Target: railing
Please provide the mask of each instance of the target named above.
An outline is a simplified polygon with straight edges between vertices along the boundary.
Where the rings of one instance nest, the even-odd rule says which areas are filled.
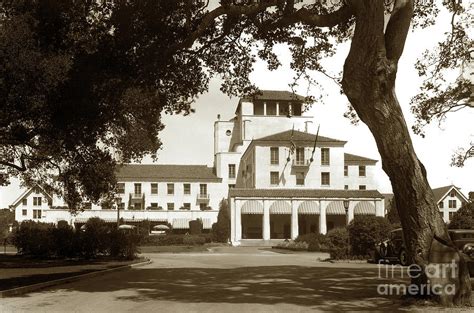
[[[197,195],[197,200],[205,201],[209,201],[210,197],[210,195],[208,194],[201,194],[201,193]]]
[[[131,198],[134,199],[142,199],[144,195],[144,193],[130,193]]]
[[[295,167],[306,167],[310,166],[311,162],[311,161],[307,159],[308,160],[295,160],[294,158],[292,166],[293,165]]]

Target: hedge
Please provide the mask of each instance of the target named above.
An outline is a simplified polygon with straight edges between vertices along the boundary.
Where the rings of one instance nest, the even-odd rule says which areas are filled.
[[[384,240],[392,228],[391,223],[385,217],[369,216],[356,216],[352,222],[348,225],[349,237],[350,235],[351,254],[358,256],[369,256],[374,249],[376,244]]]
[[[326,237],[324,234],[314,233],[309,233],[302,235],[298,236],[295,240],[295,242],[303,242],[307,243],[308,247],[307,250],[310,251],[323,251],[327,250],[328,242]]]

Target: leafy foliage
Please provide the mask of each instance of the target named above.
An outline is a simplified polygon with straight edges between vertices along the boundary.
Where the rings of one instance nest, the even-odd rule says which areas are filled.
[[[333,259],[345,259],[349,258],[350,253],[349,248],[349,234],[346,228],[334,228],[327,233],[327,238],[329,249],[330,257]]]
[[[458,211],[454,213],[452,217],[448,226],[451,229],[474,229],[474,203],[470,202],[461,207]]]
[[[392,228],[392,226],[386,218],[374,216],[356,216],[352,222],[348,226],[348,231],[349,231],[351,250],[353,255],[368,256],[372,250],[373,251],[376,244],[386,239],[387,235]]]
[[[304,242],[308,244],[307,250],[310,251],[323,251],[327,249],[328,243],[327,237],[325,235],[317,233],[311,233],[307,234],[298,236],[295,240],[295,242]]]
[[[212,225],[212,235],[215,242],[227,243],[230,237],[230,214],[229,210],[230,210],[228,203],[226,199],[222,199],[219,205],[219,214],[218,212],[217,222]]]

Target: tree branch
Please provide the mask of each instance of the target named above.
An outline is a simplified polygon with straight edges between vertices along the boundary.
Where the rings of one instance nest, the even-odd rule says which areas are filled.
[[[1,160],[0,159],[0,164],[5,166],[10,167],[22,172],[26,171],[27,169],[25,162],[25,156],[22,154],[20,157],[21,166],[7,161]]]
[[[386,54],[388,59],[396,63],[397,63],[401,56],[402,55],[408,32],[413,15],[414,5],[412,0],[395,0],[394,7],[385,31],[385,38]]]

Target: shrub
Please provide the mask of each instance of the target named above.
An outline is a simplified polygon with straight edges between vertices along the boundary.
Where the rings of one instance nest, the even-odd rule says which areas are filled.
[[[468,203],[464,205],[458,210],[458,211],[454,213],[452,217],[448,226],[449,229],[474,229],[474,203]]]
[[[309,244],[307,242],[303,241],[284,241],[286,242],[279,243],[277,246],[277,248],[284,249],[286,249],[294,251],[308,251]]]
[[[203,225],[202,221],[201,219],[197,219],[189,222],[189,231],[191,235],[198,235],[202,233]]]
[[[78,239],[72,227],[68,225],[66,221],[59,221],[57,227],[52,229],[52,233],[54,249],[54,253],[56,256],[61,258],[66,257],[74,257],[78,253],[77,249],[77,245]],[[59,223],[64,222],[66,223]]]
[[[197,235],[184,235],[183,240],[183,244],[186,245],[194,246],[195,245],[203,245],[205,242],[206,241],[204,237]]]
[[[107,226],[106,222],[99,218],[93,217],[95,218],[91,218],[86,222],[84,231],[81,231],[80,234],[81,249],[83,256],[87,258],[91,258],[95,257],[99,254],[103,254],[106,253],[108,246],[108,233],[112,230]]]
[[[206,233],[204,234],[200,234],[199,236],[203,238],[204,238],[206,244],[207,243],[211,243],[213,238],[213,237],[212,233]]]
[[[54,253],[54,240],[52,231],[55,225],[51,224],[31,221],[23,221],[15,231],[12,240],[19,253],[36,257],[51,257]]]
[[[114,229],[110,231],[108,238],[109,238],[108,243],[109,243],[108,250],[109,255],[113,257],[119,257],[129,259],[134,259],[139,251],[138,247],[140,240],[140,235],[133,232],[126,232]]]
[[[322,251],[326,249],[328,244],[326,236],[324,234],[314,233],[308,233],[310,234],[306,234],[298,236],[295,240],[295,242],[303,242],[307,243],[308,247],[307,251]]]
[[[353,255],[368,256],[373,250],[374,252],[375,245],[385,239],[392,228],[391,224],[386,218],[373,216],[356,216],[353,221],[349,224],[348,228],[352,253]]]
[[[348,258],[348,240],[349,236],[346,228],[334,228],[327,233],[327,237],[330,256],[333,259],[341,259]]]
[[[212,232],[213,240],[217,242],[227,243],[230,237],[230,217],[229,208],[227,200],[223,199],[220,203],[219,207],[219,211],[217,219],[217,222],[212,225]]]
[[[160,236],[150,236],[150,241],[154,244],[158,246],[178,245],[182,245],[183,243],[183,239],[184,235],[174,234],[166,234],[168,235]]]

